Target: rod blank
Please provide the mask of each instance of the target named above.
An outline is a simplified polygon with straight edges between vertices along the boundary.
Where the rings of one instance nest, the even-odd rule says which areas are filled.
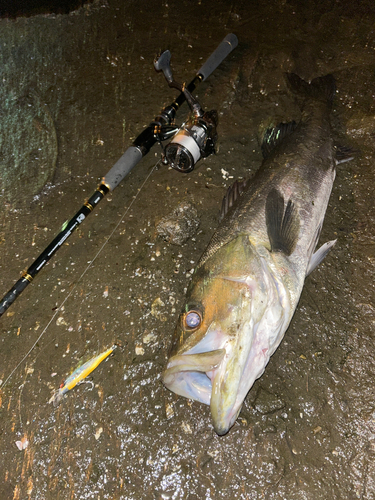
[[[124,178],[140,161],[157,141],[155,133],[155,123],[170,125],[173,120],[178,109],[185,100],[185,93],[180,93],[170,106],[165,107],[162,111],[149,126],[145,128],[106,175],[97,189],[91,197],[82,207],[47,247],[31,265],[23,275],[0,301],[0,317],[4,313],[51,258],[73,232],[85,219],[110,190],[114,190]],[[238,44],[237,36],[230,34],[223,40],[203,65],[197,74],[187,87],[189,91],[193,92],[197,84],[206,79]]]

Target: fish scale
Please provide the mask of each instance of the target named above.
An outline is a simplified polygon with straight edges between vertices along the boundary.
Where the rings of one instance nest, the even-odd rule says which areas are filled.
[[[282,124],[266,133],[264,150],[266,157],[254,178],[240,189],[236,186],[227,192],[227,199],[223,204],[225,215],[197,265],[187,292],[186,305],[177,323],[169,359],[163,374],[164,385],[176,393],[210,405],[214,428],[219,435],[226,434],[236,420],[246,396],[256,379],[262,375],[270,358],[282,340],[298,304],[305,278],[323,259],[336,241],[328,242],[315,252],[335,176],[335,159],[329,117],[335,85],[332,75],[315,79],[309,84],[295,75],[288,75],[289,82],[301,105],[301,120],[299,124]]]

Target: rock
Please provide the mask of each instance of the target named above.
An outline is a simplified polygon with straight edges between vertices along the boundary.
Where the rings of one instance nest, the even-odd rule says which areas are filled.
[[[255,401],[253,402],[253,406],[256,411],[263,415],[271,414],[284,408],[285,404],[279,397],[273,394],[262,388],[260,388],[257,394]]]
[[[173,244],[181,246],[196,233],[200,222],[197,211],[193,204],[188,201],[182,201],[172,212],[171,214],[162,218],[156,226],[156,232],[158,236]]]

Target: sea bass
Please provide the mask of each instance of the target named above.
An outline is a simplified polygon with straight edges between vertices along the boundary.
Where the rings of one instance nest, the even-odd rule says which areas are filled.
[[[336,163],[329,118],[335,87],[333,75],[317,78],[308,83],[292,73],[287,78],[292,88],[301,99],[302,118],[299,124],[281,124],[267,133],[263,146],[265,159],[253,179],[246,185],[237,183],[227,194],[224,204],[224,217],[197,265],[187,293],[186,304],[177,324],[170,356],[163,377],[164,386],[177,394],[210,405],[214,428],[219,435],[226,434],[238,417],[244,400],[254,381],[262,375],[271,356],[279,345],[295,312],[306,277],[324,258],[336,241],[330,241],[315,252],[335,176]]]

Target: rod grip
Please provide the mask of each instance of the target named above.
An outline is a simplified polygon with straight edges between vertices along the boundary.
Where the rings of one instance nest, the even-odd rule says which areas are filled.
[[[125,152],[106,175],[101,182],[111,190],[111,191],[117,187],[118,185],[124,178],[139,162],[143,157],[142,153],[138,147],[130,146]]]
[[[231,33],[226,36],[216,49],[209,57],[197,73],[203,76],[203,80],[206,80],[211,73],[216,69],[232,50],[236,48],[238,44],[238,39],[235,34]]]
[[[1,298],[0,305],[0,316],[4,315],[3,314],[23,291],[29,283],[29,281],[23,277],[22,276],[2,299]]]

